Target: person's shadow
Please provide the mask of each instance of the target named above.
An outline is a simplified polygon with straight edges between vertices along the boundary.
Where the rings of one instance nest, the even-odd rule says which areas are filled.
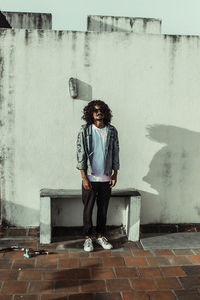
[[[200,216],[200,203],[199,199],[200,185],[200,132],[195,132],[190,130],[169,125],[155,125],[147,127],[147,137],[151,140],[163,144],[163,146],[153,157],[150,164],[148,173],[143,178],[143,180],[159,193],[157,195],[142,191],[144,201],[143,206],[143,216],[155,221],[150,223],[197,223]]]

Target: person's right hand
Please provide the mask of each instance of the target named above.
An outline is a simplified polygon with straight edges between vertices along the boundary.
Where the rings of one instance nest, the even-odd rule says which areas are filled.
[[[90,182],[88,178],[84,178],[86,179],[83,179],[83,186],[85,190],[91,190],[92,188],[91,182]]]

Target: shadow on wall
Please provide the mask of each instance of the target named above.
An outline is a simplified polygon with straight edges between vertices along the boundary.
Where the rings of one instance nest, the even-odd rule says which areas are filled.
[[[78,97],[76,99],[88,101],[91,101],[92,99],[92,89],[91,85],[88,84],[78,79],[77,78],[78,92]]]
[[[11,26],[7,20],[4,14],[0,11],[0,28],[13,28]]]
[[[155,190],[158,192],[158,195],[142,192],[144,197],[149,202],[149,208],[156,209],[156,205],[160,205],[160,220],[156,220],[162,223],[169,222],[171,216],[174,222],[176,218],[181,222],[185,222],[185,220],[187,213],[182,217],[183,210],[189,207],[194,209],[200,217],[200,206],[195,205],[198,201],[200,185],[200,133],[173,126],[161,125],[154,125],[147,128],[147,137],[151,140],[165,145],[155,154],[150,164],[148,174],[142,179],[146,182]]]
[[[40,218],[40,212],[39,208],[37,209],[18,204],[12,202],[6,201],[2,199],[1,203],[2,213],[2,222],[3,226],[20,226],[24,227],[33,226],[38,226]],[[25,225],[28,223],[30,225]]]

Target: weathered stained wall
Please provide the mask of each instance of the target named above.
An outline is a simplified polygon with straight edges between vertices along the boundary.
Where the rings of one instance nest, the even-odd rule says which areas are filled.
[[[122,17],[110,16],[106,16],[90,15],[92,16],[88,16],[87,23],[87,29],[88,31],[109,32],[124,32],[145,33],[152,33],[154,34],[161,33],[161,21],[160,19],[148,18],[142,18]]]
[[[8,12],[2,11],[2,13],[6,18],[8,22],[11,26],[12,28],[31,29],[52,29],[52,16],[51,14],[43,13],[35,13],[15,12]]]
[[[15,30],[1,30],[0,56],[1,68],[0,76],[1,113],[1,175],[3,216],[6,221],[14,225],[29,226],[39,225],[39,211],[40,205],[39,192],[41,188],[81,188],[81,174],[76,168],[76,136],[81,124],[81,111],[88,101],[95,98],[104,100],[111,108],[114,116],[112,123],[118,130],[120,142],[120,166],[117,188],[135,187],[142,192],[142,205],[141,220],[143,224],[159,222],[164,223],[182,223],[199,222],[200,208],[198,197],[199,192],[200,146],[199,139],[200,131],[199,116],[200,102],[200,40],[198,36],[174,36],[125,33],[110,33],[28,30]],[[72,214],[61,218],[62,225],[82,225],[81,211],[83,206],[80,200],[78,207],[72,200],[70,204]],[[77,78],[79,83],[79,98],[74,100],[69,96],[68,81],[71,76]],[[120,213],[120,208],[124,205],[118,201],[109,210],[111,224]],[[64,215],[58,209],[57,214]],[[67,208],[62,209],[67,212]]]

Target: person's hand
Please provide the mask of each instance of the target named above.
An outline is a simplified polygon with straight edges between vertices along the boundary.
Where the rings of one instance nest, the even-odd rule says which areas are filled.
[[[85,190],[91,190],[92,188],[91,182],[90,182],[88,178],[84,178],[86,179],[83,179],[83,186]]]
[[[114,174],[111,176],[110,182],[109,180],[110,186],[110,188],[114,187],[116,185],[117,181],[117,176],[118,175]]]

